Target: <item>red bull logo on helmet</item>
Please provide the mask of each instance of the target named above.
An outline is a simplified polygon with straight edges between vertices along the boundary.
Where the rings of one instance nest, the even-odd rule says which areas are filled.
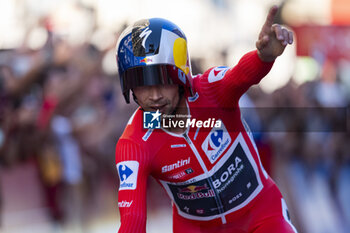
[[[150,58],[144,57],[146,58],[144,58],[139,62],[144,63],[148,63],[154,61]]]

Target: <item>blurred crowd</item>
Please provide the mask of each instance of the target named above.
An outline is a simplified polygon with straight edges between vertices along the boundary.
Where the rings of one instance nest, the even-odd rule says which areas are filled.
[[[136,105],[126,105],[121,94],[117,75],[104,72],[102,62],[109,52],[114,50],[115,43],[101,51],[91,44],[72,45],[54,33],[47,27],[47,43],[36,51],[25,46],[9,50],[0,50],[0,173],[4,173],[24,163],[30,163],[38,172],[45,205],[48,207],[51,221],[58,224],[64,224],[70,221],[82,224],[97,207],[93,205],[101,182],[107,181],[116,194],[117,181],[114,160],[115,145]],[[341,233],[350,228],[350,147],[349,122],[350,88],[343,83],[348,77],[339,76],[337,62],[325,61],[316,80],[297,85],[292,79],[283,87],[271,93],[266,93],[257,86],[250,89],[241,100],[242,112],[256,140],[265,167],[280,187],[291,210],[293,220],[300,232],[313,233]],[[201,67],[200,62],[193,60],[194,73],[203,72],[207,67]],[[0,229],[2,211],[7,203],[1,202],[4,187],[0,183]],[[116,195],[112,206],[116,209]]]
[[[116,142],[121,133],[130,114],[131,108],[126,109],[119,93],[119,83],[116,76],[108,74],[102,70],[102,61],[110,49],[114,50],[114,45],[104,51],[98,50],[93,44],[84,44],[77,46],[73,46],[64,39],[47,29],[47,42],[41,49],[32,50],[25,46],[15,49],[0,51],[0,172],[4,173],[23,163],[29,163],[37,169],[44,193],[45,203],[49,208],[49,213],[53,222],[62,223],[69,221],[82,221],[84,213],[90,212],[81,208],[87,203],[92,202],[100,181],[104,179],[110,180],[112,189],[116,184],[114,165],[114,150]],[[7,189],[0,184],[0,201],[2,189]],[[7,205],[1,202],[0,206]]]

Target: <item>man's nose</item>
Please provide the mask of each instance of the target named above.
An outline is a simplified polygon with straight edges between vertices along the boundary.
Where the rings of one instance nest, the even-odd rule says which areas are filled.
[[[150,89],[149,95],[149,99],[155,102],[163,98],[160,88],[160,86],[151,86]]]

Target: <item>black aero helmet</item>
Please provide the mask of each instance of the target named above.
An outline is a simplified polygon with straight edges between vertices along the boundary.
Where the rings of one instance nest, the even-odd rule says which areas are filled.
[[[138,86],[147,86],[163,84],[178,84],[184,87],[185,91],[192,96],[192,84],[191,69],[187,46],[187,41],[185,35],[178,26],[167,20],[159,18],[153,18],[137,21],[131,26],[125,29],[120,36],[117,45],[117,63],[121,86],[123,94],[127,103],[130,103],[130,90]]]

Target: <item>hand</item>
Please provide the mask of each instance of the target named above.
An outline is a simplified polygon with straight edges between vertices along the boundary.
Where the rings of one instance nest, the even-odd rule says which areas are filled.
[[[258,55],[262,61],[269,62],[273,61],[282,54],[286,46],[293,43],[293,32],[285,28],[278,24],[273,24],[273,20],[278,10],[278,6],[272,6],[269,11],[268,15],[259,35],[258,41],[256,43],[256,47],[258,51]]]

